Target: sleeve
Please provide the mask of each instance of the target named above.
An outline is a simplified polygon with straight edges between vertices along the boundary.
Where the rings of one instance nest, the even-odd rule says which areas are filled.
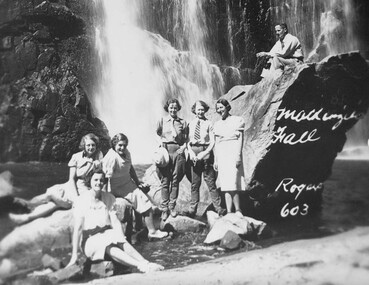
[[[105,156],[102,161],[102,168],[107,178],[111,178],[113,174],[115,168],[116,160],[113,154],[111,152],[115,150],[109,150],[107,154]]]
[[[68,167],[77,167],[77,163],[78,157],[77,159],[77,154],[73,154],[69,162],[68,163]]]
[[[237,119],[235,118],[234,124],[234,128],[235,132],[234,134],[238,139],[243,132],[244,132],[245,126],[245,122],[243,118],[241,117],[237,117]]]

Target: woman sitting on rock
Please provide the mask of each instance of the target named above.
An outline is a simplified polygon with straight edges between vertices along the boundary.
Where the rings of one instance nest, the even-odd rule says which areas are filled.
[[[115,197],[111,194],[103,191],[106,181],[105,174],[101,171],[97,171],[92,174],[90,182],[91,190],[84,193],[77,199],[74,205],[74,228],[72,240],[72,253],[70,263],[66,266],[70,266],[76,263],[78,258],[78,250],[80,246],[85,255],[92,261],[112,260],[121,264],[136,268],[142,272],[150,272],[164,269],[161,265],[149,262],[128,243],[124,235],[120,222],[117,217],[115,206]]]
[[[148,229],[148,239],[160,239],[168,236],[168,233],[161,231],[154,226],[153,205],[148,195],[141,190],[149,188],[144,183],[140,182],[132,164],[131,155],[127,148],[128,144],[128,137],[121,133],[117,133],[111,140],[111,148],[105,156],[102,162],[103,170],[109,180],[108,189],[117,199],[118,215],[119,220],[123,222],[128,221],[125,217],[126,209],[132,207],[137,212],[143,215],[145,223]]]
[[[9,217],[14,223],[21,224],[29,222],[40,217],[46,216],[58,209],[70,209],[76,197],[89,190],[89,188],[87,184],[88,176],[94,170],[101,168],[101,162],[103,155],[99,148],[99,139],[95,134],[90,133],[82,137],[79,147],[81,151],[72,155],[72,157],[68,164],[69,168],[69,180],[63,184],[58,184],[51,187],[43,194],[37,196],[28,201],[20,198],[15,198],[15,202],[22,204],[32,209],[30,213],[22,214],[16,214],[10,213]]]

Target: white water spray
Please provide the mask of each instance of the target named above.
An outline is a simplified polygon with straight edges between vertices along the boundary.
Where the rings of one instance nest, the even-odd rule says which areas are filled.
[[[129,147],[135,163],[150,163],[153,150],[157,146],[156,135],[156,123],[164,113],[163,106],[166,100],[171,97],[178,98],[184,107],[179,114],[186,119],[191,119],[190,107],[195,100],[201,99],[210,103],[222,93],[223,85],[219,69],[208,62],[204,56],[206,52],[202,43],[205,29],[200,26],[204,23],[199,20],[201,1],[184,1],[185,8],[174,9],[174,12],[185,11],[181,16],[185,18],[187,25],[187,40],[190,51],[178,51],[159,35],[150,33],[138,27],[140,13],[144,0],[95,0],[95,5],[102,8],[103,14],[96,26],[96,46],[98,50],[101,63],[101,77],[93,99],[93,105],[100,119],[104,121],[107,126],[111,136],[119,132],[125,133],[128,137],[130,142]]]

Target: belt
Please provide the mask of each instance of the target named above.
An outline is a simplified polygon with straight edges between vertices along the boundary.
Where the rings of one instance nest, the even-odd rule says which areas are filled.
[[[180,145],[176,142],[163,142],[163,145]]]
[[[190,143],[190,147],[191,146],[206,147],[210,145],[208,144],[202,144],[194,143]]]

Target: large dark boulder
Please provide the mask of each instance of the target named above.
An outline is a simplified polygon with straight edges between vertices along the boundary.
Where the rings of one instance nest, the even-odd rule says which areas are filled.
[[[246,214],[253,213],[260,218],[304,216],[319,207],[325,179],[330,176],[332,165],[337,155],[342,149],[346,140],[346,133],[367,111],[369,104],[369,72],[367,63],[357,52],[328,57],[317,64],[303,64],[293,68],[286,69],[280,77],[265,79],[253,86],[245,86],[243,95],[239,86],[235,92],[230,91],[225,97],[231,101],[233,115],[242,115],[246,122],[243,158],[248,194],[252,200],[250,204],[244,203]]]

